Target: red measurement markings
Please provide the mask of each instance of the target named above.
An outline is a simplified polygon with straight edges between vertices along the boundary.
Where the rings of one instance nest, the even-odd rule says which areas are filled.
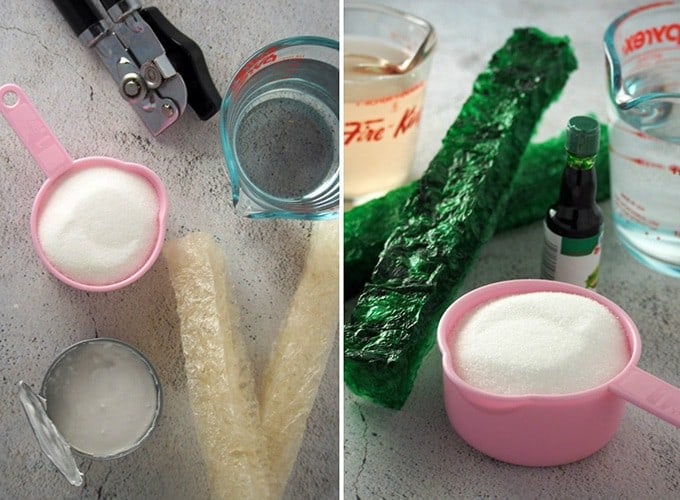
[[[234,79],[234,83],[232,87],[232,92],[238,92],[247,79],[253,74],[264,66],[272,63],[277,60],[276,48],[272,47],[267,50],[254,59],[245,64],[238,72]]]
[[[659,222],[648,218],[641,212],[645,212],[645,208],[636,203],[623,193],[618,193],[613,200],[615,206],[620,215],[629,220],[634,221],[649,228],[651,230],[658,230],[660,226]]]
[[[657,141],[659,142],[663,142],[662,140],[645,133],[629,126],[624,126],[620,121],[616,121],[613,126],[619,131],[633,135],[644,140],[653,142]]]
[[[637,165],[643,167],[657,169],[661,170],[664,169],[664,166],[658,163],[652,162],[649,161],[641,158],[635,157],[631,158],[627,158],[631,161]]]
[[[665,170],[666,168],[664,165],[654,162],[649,161],[642,158],[625,155],[614,149],[615,148],[610,148],[610,151],[614,153],[618,156],[640,167],[649,168],[659,170]]]
[[[351,104],[358,106],[371,106],[379,104],[382,104],[397,100],[407,96],[415,92],[420,89],[424,86],[424,82],[421,82],[399,93],[383,97],[368,100],[358,101]]]
[[[666,65],[670,63],[677,63],[680,59],[678,56],[678,48],[674,46],[670,47],[656,47],[652,52],[644,52],[627,57],[622,66],[627,67],[634,63],[632,68],[639,69],[647,68],[651,64],[655,64],[662,63]]]
[[[642,168],[648,168],[661,171],[664,171],[674,176],[680,176],[680,165],[673,164],[667,165],[649,161],[642,158],[625,155],[610,145],[610,152]],[[629,131],[637,136],[640,134],[644,137],[649,137],[640,132],[634,131]],[[622,128],[622,130],[628,130]]]
[[[378,118],[361,121],[355,121],[345,122],[344,131],[345,140],[343,145],[347,146],[354,142],[358,143],[365,142],[379,142],[388,137],[395,139],[417,126],[420,121],[422,111],[415,106],[413,106],[405,110],[397,124],[387,124],[385,118]],[[392,129],[391,133],[388,133],[388,129]]]
[[[634,207],[636,210],[643,211],[645,210],[645,208],[637,203],[629,197],[624,193],[620,193],[619,195],[622,199],[623,200],[632,207]]]
[[[281,76],[291,78],[297,75],[300,68],[305,58],[303,55],[295,55],[280,59],[279,62],[286,61],[287,64],[282,68]]]

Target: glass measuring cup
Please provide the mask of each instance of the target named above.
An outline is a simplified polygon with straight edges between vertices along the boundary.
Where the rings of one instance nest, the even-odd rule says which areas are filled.
[[[548,466],[564,464],[579,460],[599,450],[609,441],[619,428],[626,400],[680,428],[680,389],[637,367],[642,348],[640,334],[634,322],[622,308],[600,294],[576,285],[548,280],[522,279],[493,283],[468,292],[447,308],[438,325],[437,340],[442,356],[444,396],[447,413],[452,426],[461,437],[478,450],[500,460],[520,465],[535,466]],[[628,361],[621,371],[604,383],[586,390],[563,394],[541,394],[513,395],[497,394],[474,387],[461,378],[456,369],[452,344],[461,323],[476,308],[495,299],[533,292],[559,292],[573,294],[591,299],[606,307],[617,320],[628,347]]]
[[[231,183],[233,205],[238,213],[253,218],[277,218],[321,220],[338,216],[340,183],[338,139],[339,93],[339,45],[337,41],[319,37],[303,36],[280,40],[258,50],[242,65],[230,83],[222,104],[220,115],[221,142]]]
[[[121,288],[139,279],[155,262],[162,248],[167,217],[167,195],[163,184],[159,177],[147,167],[106,157],[90,157],[73,160],[49,129],[21,88],[13,84],[7,84],[0,87],[0,111],[47,177],[34,201],[30,221],[30,226],[33,244],[41,260],[50,272],[61,281],[75,288],[87,291],[109,291]],[[134,261],[126,262],[127,254],[120,252],[116,258],[101,261],[101,272],[105,273],[115,266],[116,272],[125,273],[108,283],[98,280],[90,282],[77,277],[54,262],[45,250],[41,236],[41,222],[47,206],[59,188],[82,173],[94,174],[103,172],[124,176],[126,180],[131,180],[154,195],[154,207],[140,207],[149,212],[144,215],[151,225],[143,236],[148,243],[134,254]],[[125,217],[137,217],[133,212],[111,214],[123,224],[127,223]],[[110,240],[102,241],[81,241],[84,245],[90,243],[96,248],[106,247]],[[108,208],[103,205],[113,200],[103,197],[89,202],[101,205],[103,209]],[[111,239],[119,235],[114,230]]]
[[[680,53],[680,6],[676,2],[664,1],[634,9],[615,19],[605,32],[604,45],[607,64],[611,189],[615,229],[620,239],[633,256],[646,265],[665,274],[680,278],[680,68],[677,63]]]
[[[428,73],[436,40],[434,28],[425,20],[404,12],[380,5],[352,4],[344,8],[344,31],[345,37],[344,66],[344,198],[347,208],[395,188],[407,180],[415,153]]]

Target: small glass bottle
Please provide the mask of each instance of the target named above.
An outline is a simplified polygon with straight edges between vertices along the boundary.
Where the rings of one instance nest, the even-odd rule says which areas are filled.
[[[541,271],[541,278],[567,282],[595,290],[598,283],[603,225],[602,213],[596,202],[597,179],[595,165],[599,144],[599,136],[600,130],[598,120],[585,116],[575,116],[568,121],[566,142],[567,160],[561,183],[560,192],[557,202],[548,209],[544,225],[544,247]]]

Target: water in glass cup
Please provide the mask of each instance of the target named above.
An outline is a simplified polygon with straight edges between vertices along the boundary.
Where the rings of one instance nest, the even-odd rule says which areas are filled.
[[[338,217],[340,203],[339,134],[339,43],[333,40],[306,36],[280,40],[258,50],[242,65],[230,83],[223,101],[220,116],[220,131],[227,169],[231,181],[232,201],[237,213],[253,218],[280,218],[320,220]]]
[[[680,46],[674,33],[679,36],[680,7],[655,4],[626,13],[613,22],[605,34],[605,47],[608,64],[609,90],[609,123],[611,190],[615,228],[620,239],[633,256],[651,268],[669,275],[680,277],[680,84],[680,69],[676,62],[680,54]]]
[[[252,91],[253,98],[244,109],[235,140],[236,152],[240,159],[244,176],[258,188],[272,196],[279,198],[293,199],[306,196],[325,184],[332,182],[333,175],[337,170],[337,146],[333,138],[338,136],[337,102],[332,102],[333,91],[317,92],[314,87],[328,89],[337,88],[338,80],[337,68],[320,61],[308,60],[292,60],[273,64],[264,69],[243,87],[259,85],[259,78],[265,81],[278,74],[289,72],[288,66],[293,67],[297,77],[263,86],[261,90]]]

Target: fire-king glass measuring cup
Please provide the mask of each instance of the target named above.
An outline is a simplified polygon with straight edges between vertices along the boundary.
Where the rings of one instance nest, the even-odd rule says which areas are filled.
[[[221,140],[231,184],[232,200],[237,213],[253,218],[278,218],[320,220],[337,217],[339,209],[340,176],[338,142],[339,92],[339,45],[337,41],[319,37],[303,36],[280,40],[258,50],[241,66],[230,83],[222,104],[220,115]]]
[[[607,68],[609,103],[609,125],[611,188],[615,228],[620,239],[633,256],[653,269],[680,278],[680,64],[680,5],[675,2],[665,1],[634,9],[618,17],[606,30],[604,40]]]
[[[426,21],[415,16],[390,8],[378,5],[353,4],[344,8],[344,197],[347,208],[402,184],[408,177],[416,146],[427,78],[436,38],[433,27]]]
[[[438,326],[437,339],[442,356],[444,397],[447,414],[454,429],[470,445],[489,456],[514,464],[530,466],[554,466],[579,460],[601,449],[616,432],[622,417],[626,400],[680,428],[680,390],[637,367],[641,352],[641,339],[635,323],[622,308],[603,296],[582,287],[566,283],[548,280],[525,279],[499,282],[477,288],[456,300],[444,313]],[[461,378],[455,367],[454,339],[461,324],[470,313],[483,304],[505,297],[533,292],[559,292],[579,295],[593,300],[606,307],[618,321],[628,347],[629,357],[625,367],[607,382],[587,390],[566,394],[503,395],[491,393],[473,386]]]
[[[112,291],[131,284],[140,278],[152,267],[160,253],[164,240],[167,215],[167,195],[161,179],[147,167],[107,157],[90,157],[73,160],[48,127],[22,89],[12,83],[0,86],[0,111],[32,156],[47,178],[35,198],[30,219],[30,226],[33,244],[43,264],[56,278],[77,289],[95,292]],[[56,218],[59,222],[59,232],[50,235],[48,249],[45,236]],[[111,190],[104,185],[113,180],[120,180],[126,184]],[[133,198],[133,194],[143,194],[146,198],[141,200]]]

